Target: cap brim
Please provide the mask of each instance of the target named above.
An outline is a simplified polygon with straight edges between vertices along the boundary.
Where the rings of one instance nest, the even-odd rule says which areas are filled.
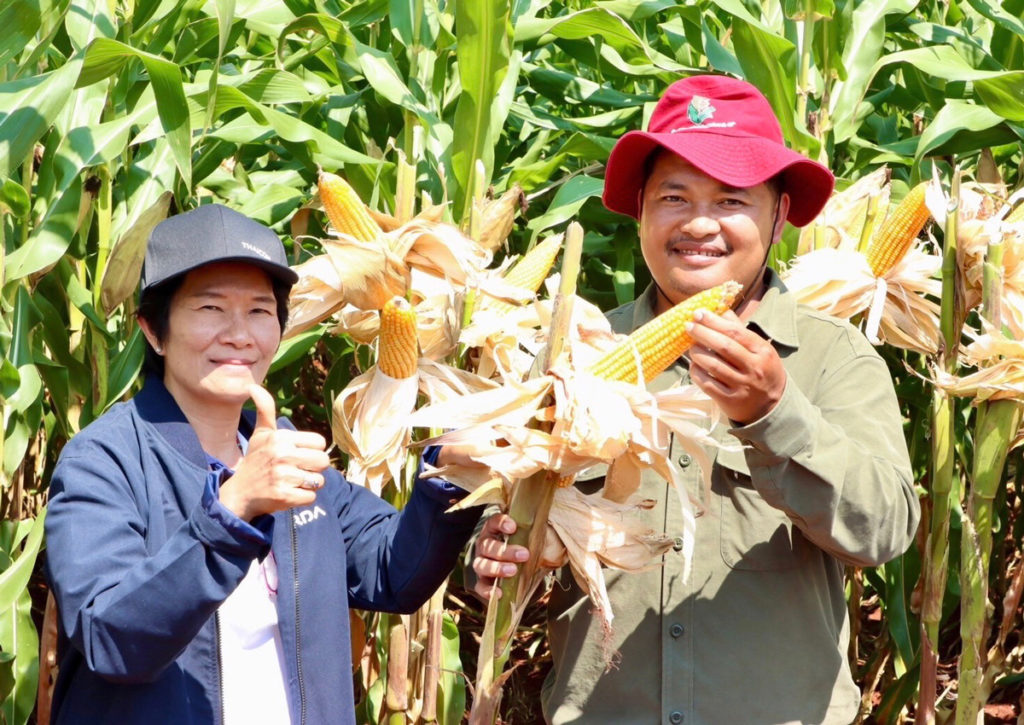
[[[704,173],[727,185],[743,188],[757,185],[781,174],[783,189],[790,196],[790,209],[786,219],[795,226],[803,226],[815,218],[828,200],[834,186],[834,177],[826,167],[768,139],[703,130],[694,130],[677,133],[655,133],[632,131],[623,136],[612,150],[606,169],[603,201],[607,209],[639,218],[639,195],[645,181],[644,174],[646,161],[651,152],[659,147],[676,154]]]

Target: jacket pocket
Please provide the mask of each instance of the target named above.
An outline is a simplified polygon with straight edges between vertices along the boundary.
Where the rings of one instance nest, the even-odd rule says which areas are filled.
[[[713,491],[720,500],[721,554],[725,563],[732,569],[755,571],[783,570],[797,566],[806,557],[807,543],[802,534],[782,511],[769,505],[752,485],[749,469],[742,451],[721,450],[718,454],[713,475]]]

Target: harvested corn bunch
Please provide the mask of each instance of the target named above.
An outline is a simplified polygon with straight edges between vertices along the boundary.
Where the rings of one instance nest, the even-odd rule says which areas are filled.
[[[351,236],[360,241],[373,241],[382,234],[381,228],[369,214],[361,199],[347,182],[339,176],[328,172],[320,171],[318,178],[318,188],[323,206],[332,225],[337,232]]]
[[[685,329],[698,310],[707,310],[720,314],[730,309],[743,286],[738,283],[729,281],[690,297],[636,330],[617,346],[608,352],[590,368],[590,372],[596,377],[635,383],[642,377],[643,382],[648,382],[666,369],[692,345],[692,339]],[[641,365],[640,377],[637,366],[638,361]]]
[[[866,252],[869,265],[876,276],[882,277],[899,261],[904,257],[917,238],[930,216],[930,212],[924,201],[928,185],[925,181],[912,188],[894,210],[886,218],[878,233],[871,241]]]
[[[566,550],[576,578],[595,603],[595,611],[609,628],[613,617],[604,595],[601,563],[623,568],[642,566],[661,550],[632,549],[638,553],[633,565],[598,558],[589,547],[613,543],[602,538],[606,532],[617,540],[611,548],[635,547],[650,529],[637,520],[630,534],[604,531],[598,521],[559,530],[558,521],[569,509],[583,502],[580,493],[568,483],[582,472],[601,464],[609,466],[604,490],[589,497],[591,507],[604,508],[626,527],[630,509],[635,507],[643,471],[651,470],[677,489],[683,524],[684,572],[688,572],[696,517],[694,504],[671,460],[666,442],[671,438],[699,463],[707,487],[711,466],[707,450],[719,445],[710,433],[719,419],[715,404],[693,384],[653,393],[638,385],[625,386],[588,375],[574,375],[571,367],[554,367],[546,374],[520,381],[510,380],[500,387],[444,400],[419,408],[410,417],[411,426],[448,429],[435,443],[460,447],[478,466],[448,464],[440,474],[471,493],[457,505],[461,508],[489,502],[508,506],[514,490],[526,479],[547,471],[554,490],[549,521]],[[564,360],[584,360],[598,357],[585,341],[593,333],[580,330],[574,315],[570,354]],[[549,430],[537,426],[538,420],[551,425]],[[610,333],[602,316],[603,333]]]
[[[416,314],[409,302],[401,297],[395,297],[382,308],[380,315],[380,330],[378,338],[378,369],[383,373],[395,379],[411,378],[417,371],[418,348]]]

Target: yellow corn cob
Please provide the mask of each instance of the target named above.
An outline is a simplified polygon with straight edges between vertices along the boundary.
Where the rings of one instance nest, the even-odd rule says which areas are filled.
[[[511,285],[534,292],[538,290],[548,275],[561,248],[562,240],[562,235],[552,235],[537,245],[514,264],[504,277],[504,281]]]
[[[364,204],[349,184],[341,176],[321,171],[318,177],[318,188],[323,205],[331,224],[336,231],[349,235],[361,241],[372,241],[378,238],[382,232],[380,227],[369,214]]]
[[[904,198],[887,217],[876,235],[869,244],[865,255],[875,276],[882,277],[905,256],[930,216],[930,213],[925,203],[925,193],[928,183],[921,183],[910,190]]]
[[[378,355],[377,364],[378,370],[392,378],[401,379],[412,377],[417,372],[418,346],[415,311],[406,299],[399,297],[395,297],[386,303],[380,313],[380,330],[378,338]]]
[[[634,383],[638,381],[637,360],[641,362],[644,382],[649,382],[666,369],[692,345],[693,340],[684,328],[698,310],[709,310],[721,315],[730,308],[743,286],[732,280],[690,297],[636,330],[624,341],[609,351],[590,369],[590,373],[597,377]]]

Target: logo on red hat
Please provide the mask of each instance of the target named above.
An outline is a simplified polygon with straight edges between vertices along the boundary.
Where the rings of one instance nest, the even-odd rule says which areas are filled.
[[[711,104],[709,99],[695,94],[692,98],[687,110],[687,114],[690,121],[695,125],[701,125],[712,118],[716,110]]]

